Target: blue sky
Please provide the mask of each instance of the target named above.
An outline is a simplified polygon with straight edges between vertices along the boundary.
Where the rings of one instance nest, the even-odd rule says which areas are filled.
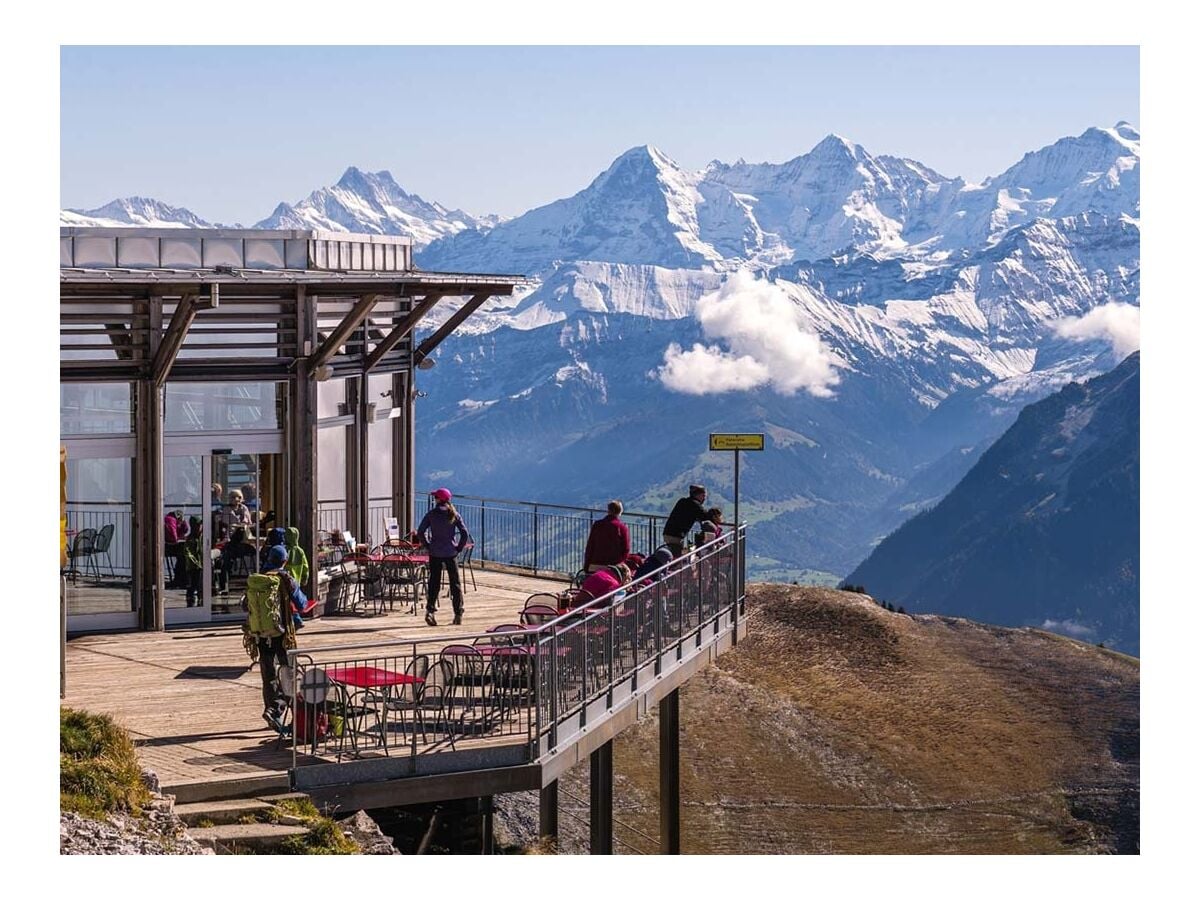
[[[267,215],[280,200],[292,202],[337,179],[348,165],[390,170],[403,187],[451,207],[513,215],[580,190],[625,149],[651,143],[690,169],[715,159],[780,162],[805,152],[829,132],[842,134],[874,152],[911,157],[947,174],[982,180],[1059,137],[1125,119],[1139,126],[1139,57],[1134,47],[64,47],[61,52],[61,204],[89,208],[120,196],[142,194],[189,208],[208,220],[248,224]]]

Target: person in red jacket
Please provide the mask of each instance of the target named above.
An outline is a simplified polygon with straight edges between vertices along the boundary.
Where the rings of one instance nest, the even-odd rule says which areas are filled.
[[[628,568],[623,564],[603,567],[587,577],[581,585],[580,593],[574,605],[581,605],[611,594],[630,582],[631,576]],[[623,591],[612,596],[609,603],[616,602],[624,596]]]
[[[585,550],[584,569],[591,574],[606,566],[614,566],[625,563],[631,548],[630,535],[627,525],[619,518],[623,510],[623,504],[618,500],[612,500],[607,506],[608,515],[592,524]]]

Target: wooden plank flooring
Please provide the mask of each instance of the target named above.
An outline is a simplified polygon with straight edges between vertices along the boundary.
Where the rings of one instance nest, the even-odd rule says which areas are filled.
[[[134,736],[143,765],[156,772],[165,791],[177,785],[281,774],[291,765],[290,743],[278,748],[275,734],[262,721],[261,676],[243,650],[240,624],[222,624],[166,631],[77,636],[67,641],[67,696],[62,705],[112,715]],[[299,649],[329,648],[351,644],[445,636],[448,643],[499,624],[515,623],[529,594],[562,589],[563,582],[477,569],[478,590],[465,593],[466,617],[462,626],[449,625],[452,614],[448,597],[442,597],[437,629],[426,626],[421,615],[409,615],[407,606],[381,616],[336,616],[311,621],[298,634]]]

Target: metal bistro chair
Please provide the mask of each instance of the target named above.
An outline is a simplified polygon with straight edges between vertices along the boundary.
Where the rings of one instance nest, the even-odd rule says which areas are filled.
[[[560,613],[556,607],[543,604],[532,604],[525,607],[520,614],[520,620],[523,625],[543,625],[559,617]]]
[[[452,751],[455,746],[455,729],[450,726],[450,702],[455,669],[445,659],[439,659],[430,666],[425,677],[425,682],[415,694],[414,698],[417,723],[421,730],[423,743],[428,743],[428,726],[425,716],[426,712],[433,711],[433,730],[435,736],[440,732],[444,733],[449,741]]]
[[[413,713],[413,730],[420,728],[423,740],[426,744],[428,739],[423,715],[426,701],[426,689],[428,685],[430,666],[430,660],[427,655],[421,654],[414,657],[407,665],[404,674],[416,680],[409,684],[398,685],[395,691],[390,694],[387,700],[387,708],[398,713],[398,723],[402,729],[406,725],[408,713]],[[438,697],[439,691],[435,691],[431,696]],[[440,716],[441,710],[435,706],[435,710]],[[435,717],[435,729],[438,722]]]
[[[344,556],[341,563],[343,582],[351,588],[353,597],[350,602],[350,610],[357,612],[360,604],[367,604],[371,600],[372,588],[379,586],[381,576],[377,567],[367,554],[355,552]],[[386,599],[382,590],[375,590],[375,614],[383,613],[383,605]],[[354,565],[353,570],[349,569],[348,565]]]
[[[448,663],[451,668],[450,688],[447,705],[451,715],[456,715],[458,731],[463,734],[473,733],[484,734],[492,724],[493,683],[491,660],[484,656],[475,645],[451,644],[441,650],[441,660]]]
[[[460,570],[469,573],[471,578],[471,585],[473,590],[477,590],[477,586],[472,559],[474,546],[473,541],[468,541],[458,555],[457,562]],[[465,590],[465,578],[461,578],[462,584]]]
[[[73,582],[77,581],[79,573],[78,561],[82,558],[85,574],[90,561],[95,568],[95,561],[94,556],[97,533],[95,529],[87,528],[79,531],[75,536],[71,546],[68,551],[68,556],[70,563],[68,570]]]
[[[390,609],[394,608],[394,604],[397,599],[411,604],[411,614],[416,615],[421,601],[422,592],[425,588],[427,581],[427,575],[425,567],[414,563],[406,553],[385,545],[383,559],[379,566],[380,575]]]
[[[350,742],[352,755],[357,756],[361,753],[360,738],[370,738],[371,742],[387,752],[387,737],[385,730],[384,710],[387,702],[386,696],[376,688],[360,688],[345,684],[331,677],[335,706],[342,716],[342,732],[338,744],[338,760],[344,754],[347,737]]]
[[[101,527],[97,534],[93,549],[93,559],[97,559],[100,554],[104,555],[109,572],[109,577],[115,577],[116,573],[111,561],[110,548],[115,530],[115,524],[109,523]],[[99,566],[96,571],[99,572]]]

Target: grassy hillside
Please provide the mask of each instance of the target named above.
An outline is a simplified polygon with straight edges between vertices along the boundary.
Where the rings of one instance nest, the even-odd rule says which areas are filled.
[[[960,619],[887,613],[865,596],[820,588],[754,584],[749,595],[751,637],[684,689],[681,704],[683,850],[692,853],[996,853],[1137,852],[1138,835],[1139,663],[1131,658],[1044,632],[991,627]],[[657,852],[657,723],[651,719],[622,736],[615,747],[617,839],[619,852]],[[563,850],[586,851],[587,765],[562,782]],[[537,822],[528,812],[531,795],[510,802],[515,822]]]

